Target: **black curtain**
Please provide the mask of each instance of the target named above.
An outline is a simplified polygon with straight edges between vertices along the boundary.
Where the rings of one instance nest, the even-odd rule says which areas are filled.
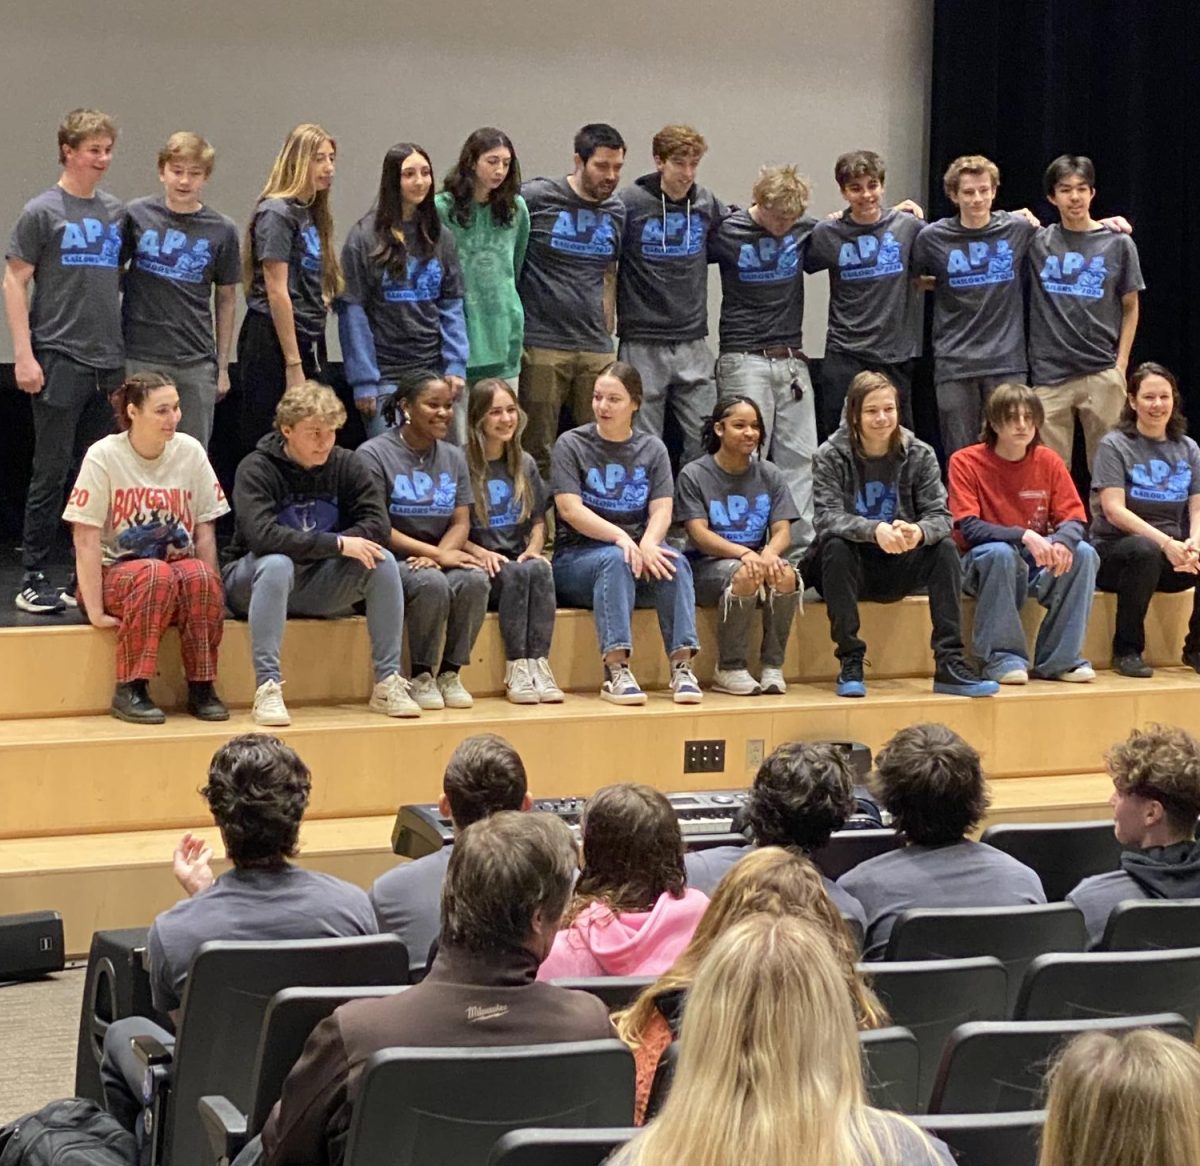
[[[929,199],[934,217],[955,213],[941,185],[946,166],[958,155],[980,152],[996,162],[1002,172],[998,208],[1030,207],[1046,223],[1057,215],[1042,194],[1041,176],[1048,162],[1064,152],[1090,156],[1097,172],[1093,218],[1122,213],[1133,223],[1146,289],[1130,369],[1143,360],[1158,360],[1179,375],[1193,435],[1200,434],[1200,101],[1200,36],[1193,4],[1145,0],[935,0],[931,97]]]

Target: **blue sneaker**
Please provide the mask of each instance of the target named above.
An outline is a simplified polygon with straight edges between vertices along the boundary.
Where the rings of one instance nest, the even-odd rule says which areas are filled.
[[[864,679],[863,660],[860,656],[848,657],[842,661],[835,688],[836,694],[840,697],[862,698],[866,696],[866,687]]]
[[[996,681],[984,679],[961,657],[955,656],[940,661],[936,668],[933,683],[933,692],[941,694],[968,697],[984,697],[993,695],[998,692],[999,686]]]
[[[39,571],[25,572],[20,591],[15,598],[15,605],[21,610],[36,614],[57,614],[65,611],[66,605],[58,588],[53,587],[45,574]]]
[[[600,699],[619,705],[645,705],[647,697],[626,663],[619,663],[606,669],[607,677],[601,686]]]

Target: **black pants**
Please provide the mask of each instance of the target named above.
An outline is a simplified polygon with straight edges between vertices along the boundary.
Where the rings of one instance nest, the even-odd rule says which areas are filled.
[[[240,396],[240,457],[254,449],[259,439],[273,427],[276,407],[286,388],[286,371],[283,353],[271,317],[258,312],[247,311],[238,337],[237,350]],[[322,340],[297,335],[299,352],[306,377],[319,379],[323,359]]]
[[[854,376],[863,371],[877,372],[887,377],[898,389],[901,425],[911,430],[914,424],[911,396],[911,386],[915,360],[911,359],[896,363],[884,363],[871,358],[834,350],[827,350],[821,364],[818,420],[819,434],[822,441],[838,429],[849,385]]]
[[[884,603],[895,602],[923,587],[927,587],[932,627],[931,644],[936,664],[962,654],[960,599],[962,584],[962,570],[958,550],[950,538],[897,555],[886,554],[875,544],[862,544],[827,535],[821,542],[819,554],[821,585],[838,660],[863,656],[867,646],[858,636],[860,624],[858,605],[860,599]]]
[[[1144,623],[1152,596],[1156,591],[1174,593],[1196,587],[1199,576],[1176,572],[1159,547],[1150,539],[1135,535],[1128,535],[1098,543],[1096,548],[1101,559],[1096,582],[1098,590],[1117,593],[1117,608],[1112,650],[1114,656],[1141,653],[1145,647]],[[1196,590],[1184,650],[1188,652],[1200,649],[1200,590]]]

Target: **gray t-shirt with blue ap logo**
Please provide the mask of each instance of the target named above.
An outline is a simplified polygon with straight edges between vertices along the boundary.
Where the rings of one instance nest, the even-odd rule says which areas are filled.
[[[1126,506],[1136,515],[1171,538],[1187,539],[1190,525],[1188,510],[1190,496],[1200,493],[1200,448],[1192,438],[1153,440],[1140,434],[1130,435],[1115,429],[1104,436],[1098,445],[1092,472],[1090,508],[1092,516],[1092,541],[1098,543],[1115,540],[1126,534],[1105,519],[1098,492],[1106,488],[1122,488],[1125,492]]]
[[[470,542],[514,560],[525,551],[534,521],[543,520],[547,502],[546,488],[530,453],[522,452],[522,471],[529,483],[531,493],[529,514],[523,518],[512,475],[504,458],[489,462],[485,478],[487,522],[485,526],[480,520],[476,499],[472,499]]]
[[[319,234],[308,207],[296,199],[264,199],[256,208],[252,224],[253,274],[250,292],[246,298],[247,309],[269,316],[270,312],[262,269],[263,261],[284,262],[288,264],[288,285],[298,339],[311,341],[324,335],[326,312],[321,283],[322,246]]]
[[[120,263],[124,206],[115,196],[99,190],[90,198],[77,197],[56,186],[32,199],[24,208],[12,233],[6,257],[22,260],[35,268],[29,320],[34,351],[58,350],[77,362],[96,368],[111,369],[123,365],[120,318]]]
[[[755,551],[761,550],[769,540],[771,524],[781,521],[795,521],[799,515],[782,473],[773,463],[755,457],[743,474],[731,474],[720,466],[713,455],[706,455],[684,466],[680,472],[676,487],[674,519],[682,523],[696,519],[706,519],[712,532],[729,541]],[[693,546],[688,553],[693,556],[700,555]]]

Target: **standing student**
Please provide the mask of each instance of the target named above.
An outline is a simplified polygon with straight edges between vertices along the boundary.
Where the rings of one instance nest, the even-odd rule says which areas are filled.
[[[790,530],[797,513],[783,476],[776,466],[759,458],[764,429],[759,406],[749,397],[724,396],[703,423],[702,438],[707,454],[682,468],[676,486],[675,520],[683,523],[688,535],[697,603],[702,606],[718,606],[718,662],[712,690],[736,695],[781,694],[787,691],[782,669],[788,639],[800,597],[799,574],[785,557],[790,544]],[[746,652],[757,608],[762,609],[761,683],[748,672]]]
[[[390,546],[397,558],[404,595],[414,698],[422,709],[470,708],[473,698],[463,685],[459,673],[468,662],[486,612],[490,591],[489,578],[478,559],[464,549],[469,535],[472,494],[470,477],[463,451],[446,440],[455,403],[449,384],[434,372],[404,375],[383,408],[386,431],[360,446],[356,454],[382,488],[391,521]]]
[[[542,553],[545,541],[547,493],[532,457],[521,449],[521,435],[526,419],[513,390],[505,381],[493,377],[475,383],[469,393],[469,437],[466,449],[472,488],[472,513],[470,540],[463,548],[481,563],[491,580],[489,607],[498,611],[506,658],[505,685],[507,698],[516,704],[559,703],[565,698],[551,671],[548,659],[556,614],[556,597],[551,565]]]
[[[205,139],[191,132],[173,133],[158,154],[158,171],[164,194],[135,200],[126,207],[123,257],[129,261],[123,286],[122,319],[128,372],[157,371],[169,377],[179,393],[181,416],[179,432],[196,438],[207,449],[212,431],[215,406],[229,391],[229,360],[241,267],[237,230],[232,220],[201,202],[201,195],[214,167],[215,150]]]
[[[524,338],[525,314],[517,289],[530,232],[529,210],[520,192],[521,180],[519,161],[510,138],[500,129],[485,127],[474,131],[465,141],[454,169],[449,173],[434,201],[440,220],[455,240],[462,272],[468,349],[466,372],[468,386],[484,378],[501,378],[517,389]],[[454,432],[458,444],[467,444],[467,402],[461,395],[456,405]]]
[[[346,373],[369,436],[378,436],[384,429],[381,407],[403,375],[427,370],[440,371],[456,400],[464,390],[468,350],[463,310],[462,279],[453,237],[444,229],[434,205],[432,167],[426,151],[413,143],[401,143],[391,147],[384,158],[378,193],[373,208],[351,228],[341,255],[346,288],[339,302],[338,323]]]
[[[26,204],[10,236],[3,284],[5,311],[14,349],[16,387],[31,397],[35,444],[25,510],[22,544],[23,577],[15,606],[32,613],[57,613],[76,603],[72,589],[55,588],[45,571],[53,546],[72,460],[112,428],[109,393],[121,383],[123,371],[119,299],[119,270],[124,207],[115,196],[98,189],[111,161],[117,130],[111,117],[93,109],[76,109],[67,114],[58,128],[58,152],[62,173],[56,185]]]
[[[675,704],[699,703],[703,696],[689,661],[699,649],[695,626],[695,599],[690,562],[664,542],[671,521],[673,486],[667,450],[659,438],[633,431],[633,418],[642,400],[642,384],[636,368],[614,361],[596,379],[593,395],[594,422],[565,433],[555,444],[551,485],[559,517],[558,542],[552,564],[559,600],[563,605],[593,609],[605,676],[599,693],[602,700],[621,705],[643,705],[647,699],[628,665],[632,650],[632,611],[639,602],[657,607],[661,635],[671,662],[671,688]]]
[[[274,425],[275,407],[285,390],[318,375],[323,361],[327,309],[343,289],[343,278],[334,245],[330,195],[335,169],[336,143],[319,125],[301,124],[288,135],[259,196],[243,247],[243,276],[247,309],[238,338],[237,352],[242,399],[241,439],[249,448]]]

